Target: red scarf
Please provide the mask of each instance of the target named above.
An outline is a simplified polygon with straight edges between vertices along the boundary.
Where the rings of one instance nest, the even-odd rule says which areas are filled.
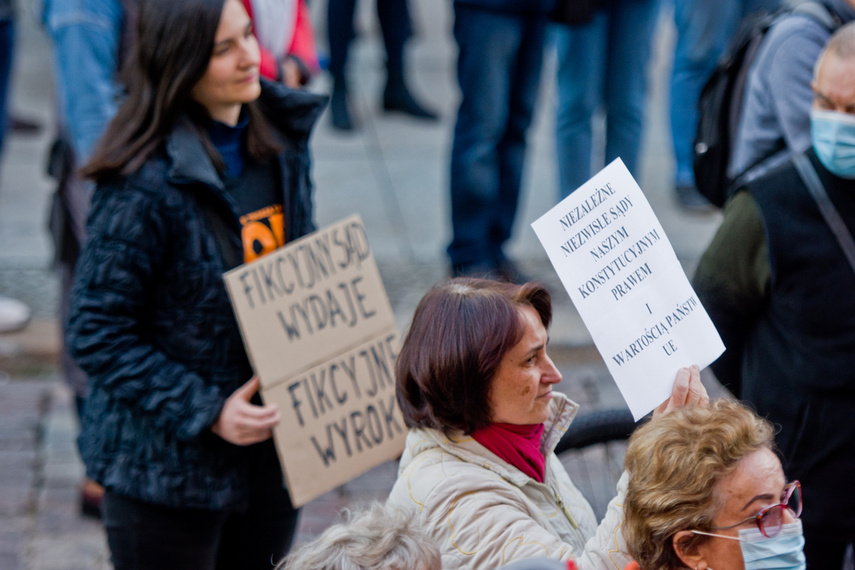
[[[518,425],[498,423],[493,423],[486,427],[477,430],[471,435],[475,440],[502,459],[538,481],[543,483],[545,472],[545,456],[540,452],[541,438],[544,428],[544,424],[524,425]]]

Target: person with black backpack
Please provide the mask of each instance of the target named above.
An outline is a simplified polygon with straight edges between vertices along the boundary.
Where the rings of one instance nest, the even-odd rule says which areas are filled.
[[[721,208],[738,184],[756,177],[785,160],[792,154],[804,151],[810,146],[809,120],[808,115],[813,98],[810,82],[817,57],[833,31],[843,24],[855,19],[855,0],[804,0],[774,13],[765,12],[747,20],[734,37],[702,92],[698,104],[700,118],[695,140],[693,165],[697,189],[714,205]]]
[[[762,42],[758,53],[750,68],[744,96],[741,103],[742,109],[727,170],[728,178],[733,179],[744,174],[755,177],[767,169],[762,167],[749,174],[749,168],[762,165],[764,160],[781,151],[781,159],[805,151],[810,147],[810,110],[814,97],[811,86],[815,66],[820,53],[834,31],[841,25],[855,20],[855,0],[808,0],[793,10],[777,18]]]

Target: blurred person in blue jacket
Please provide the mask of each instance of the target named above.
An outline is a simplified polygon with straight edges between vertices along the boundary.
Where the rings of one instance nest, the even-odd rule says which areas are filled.
[[[823,0],[816,3],[811,13],[796,9],[778,18],[763,40],[753,61],[745,85],[740,118],[728,166],[728,178],[733,179],[745,175],[747,179],[756,177],[790,157],[810,149],[810,110],[814,97],[811,82],[819,54],[837,27],[855,20],[855,0]]]
[[[133,36],[137,0],[45,0],[42,13],[43,23],[53,42],[54,68],[58,116],[57,135],[49,156],[49,173],[57,179],[57,187],[52,200],[49,223],[55,249],[55,262],[60,278],[60,322],[67,322],[69,293],[80,248],[85,240],[85,228],[93,185],[78,176],[78,167],[87,162],[97,141],[114,115],[124,91],[120,75],[121,62],[129,51]],[[63,377],[74,391],[78,415],[82,417],[88,388],[86,375],[70,357],[63,334],[61,361]],[[98,516],[103,489],[93,481],[85,479],[81,489],[81,508],[84,514]]]

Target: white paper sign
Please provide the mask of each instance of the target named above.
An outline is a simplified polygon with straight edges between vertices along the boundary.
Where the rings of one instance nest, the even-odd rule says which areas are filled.
[[[533,228],[583,320],[636,420],[642,417],[668,398],[678,369],[693,364],[706,367],[723,353],[724,346],[715,328],[694,292],[666,235],[642,191],[621,160],[617,159],[532,224]]]

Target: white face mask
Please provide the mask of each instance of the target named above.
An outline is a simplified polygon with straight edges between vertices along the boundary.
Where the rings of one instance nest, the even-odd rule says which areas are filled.
[[[691,531],[698,534],[740,541],[745,570],[806,570],[806,562],[803,552],[804,540],[801,521],[797,519],[794,523],[784,524],[780,532],[772,538],[767,538],[756,528],[740,530],[739,537],[695,531]],[[710,566],[706,570],[714,570]]]
[[[806,563],[803,551],[804,539],[801,521],[797,520],[795,522],[783,525],[781,531],[772,538],[767,538],[760,533],[759,529],[747,529],[739,531],[739,539],[746,570],[765,570],[778,569],[785,570],[794,569],[805,570]]]

